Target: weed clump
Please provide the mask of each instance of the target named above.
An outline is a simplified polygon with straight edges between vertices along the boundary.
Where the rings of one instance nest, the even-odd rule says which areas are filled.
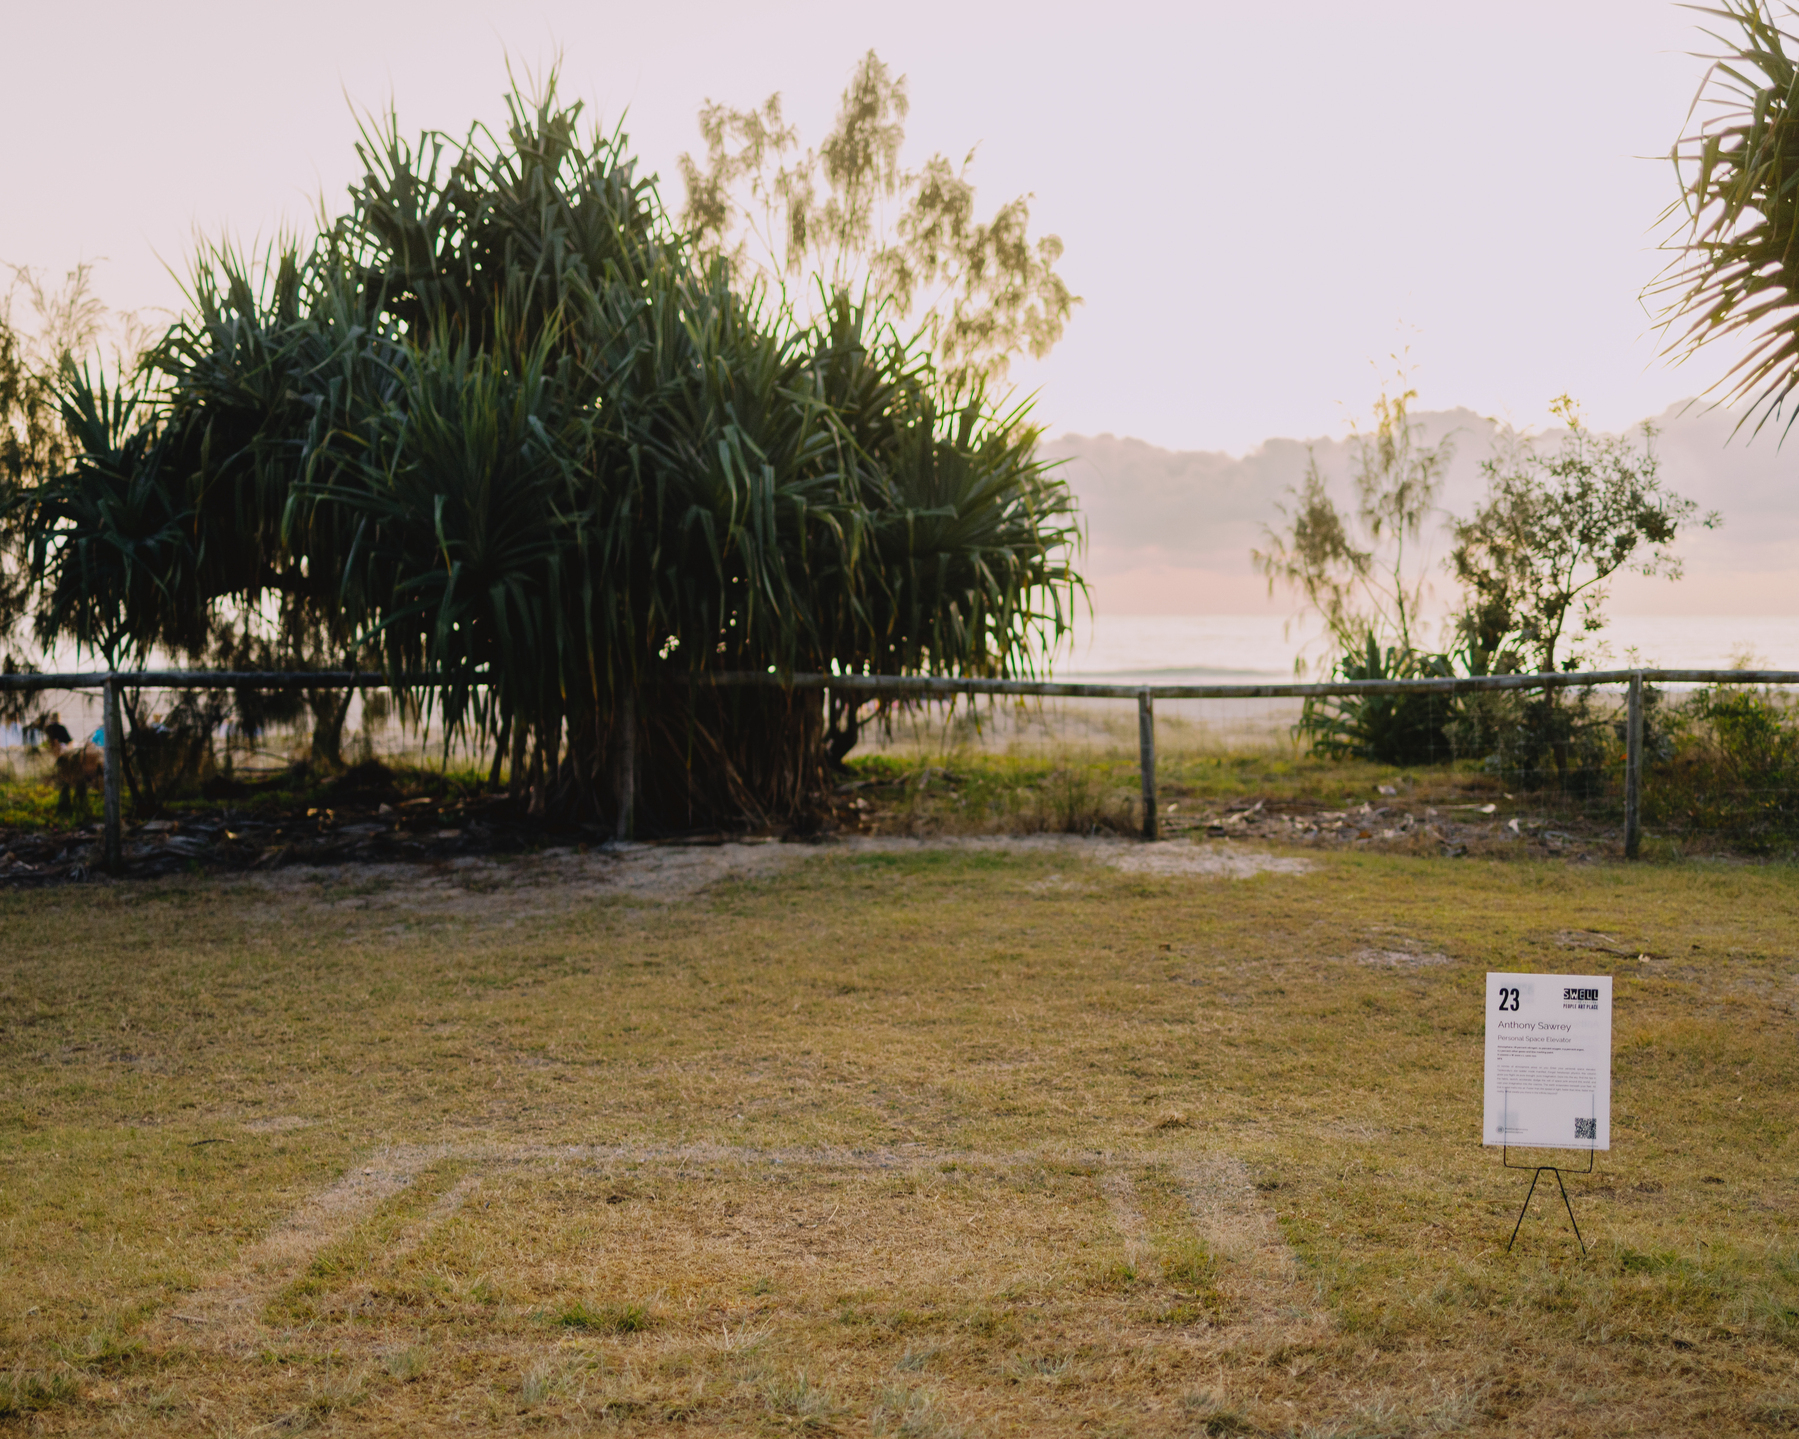
[[[1170,1240],[1160,1257],[1164,1282],[1179,1291],[1196,1296],[1214,1295],[1218,1269],[1216,1257],[1202,1239],[1194,1235],[1182,1235]]]
[[[654,1317],[647,1307],[640,1303],[610,1304],[591,1306],[582,1301],[576,1301],[560,1309],[554,1321],[563,1327],[600,1333],[625,1334],[645,1331],[653,1325]]]
[[[388,1354],[383,1361],[383,1366],[391,1378],[401,1383],[411,1383],[422,1377],[428,1365],[428,1351],[423,1345],[412,1345]]]
[[[1227,1404],[1214,1393],[1189,1393],[1183,1397],[1182,1407],[1195,1425],[1195,1432],[1207,1436],[1222,1436],[1255,1433],[1255,1427],[1240,1410]]]
[[[1627,1247],[1620,1251],[1619,1258],[1620,1271],[1625,1274],[1654,1274],[1674,1268],[1678,1262],[1676,1255],[1670,1251],[1640,1252]]]
[[[769,1409],[803,1429],[832,1429],[831,1420],[842,1412],[842,1407],[829,1391],[812,1383],[804,1373],[770,1379],[763,1384],[763,1398]]]
[[[79,1396],[80,1384],[74,1376],[66,1373],[46,1373],[22,1369],[0,1374],[0,1420],[22,1417],[71,1402]]]
[[[116,1372],[128,1367],[138,1356],[142,1341],[121,1337],[114,1329],[95,1331],[71,1343],[57,1345],[56,1349],[62,1359],[76,1369],[102,1373]]]
[[[899,1388],[885,1388],[870,1416],[870,1431],[877,1436],[902,1436],[906,1439],[961,1439],[966,1431],[942,1413],[933,1394],[924,1391]]]

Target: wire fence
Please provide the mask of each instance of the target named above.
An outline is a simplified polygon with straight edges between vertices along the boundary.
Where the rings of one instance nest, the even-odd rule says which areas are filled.
[[[1230,760],[1234,791],[1252,793],[1257,779],[1290,778],[1295,765],[1351,758],[1387,741],[1410,746],[1399,767],[1455,764],[1488,782],[1492,801],[1450,807],[1485,814],[1518,838],[1535,831],[1553,845],[1559,826],[1600,826],[1636,858],[1646,825],[1661,834],[1724,836],[1753,851],[1799,841],[1799,710],[1789,701],[1799,671],[1629,669],[1577,673],[1314,683],[1123,684],[766,673],[716,675],[708,683],[824,691],[887,708],[865,752],[922,755],[928,750],[1134,754],[1132,827],[1148,841],[1178,831],[1371,838],[1422,830],[1453,838],[1452,818],[1390,786],[1392,804],[1320,793],[1303,803],[1190,804],[1187,800]],[[490,756],[474,739],[430,732],[429,715],[394,707],[395,680],[361,672],[158,671],[0,675],[0,692],[68,692],[77,726],[65,726],[79,760],[58,773],[65,783],[91,783],[103,791],[101,864],[116,874],[123,862],[125,702],[159,692],[166,707],[221,693],[346,695],[336,720],[352,732],[350,760],[393,750],[396,734],[448,761],[484,765]],[[463,680],[426,674],[401,677],[399,691],[412,696]],[[627,834],[634,776],[627,766],[616,833]],[[132,728],[134,748],[166,729],[139,716]],[[235,751],[255,769],[255,743],[240,734]],[[225,769],[231,779],[233,746],[225,744]]]

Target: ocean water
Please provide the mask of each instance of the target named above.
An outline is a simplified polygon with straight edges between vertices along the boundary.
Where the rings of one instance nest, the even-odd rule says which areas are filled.
[[[1100,615],[1087,622],[1054,662],[1051,678],[1127,684],[1250,683],[1293,679],[1296,660],[1314,661],[1325,654],[1316,622],[1307,625],[1264,615]],[[1017,752],[1091,749],[1129,754],[1138,743],[1135,700],[1046,699],[1019,704],[924,705],[891,715],[885,728],[865,736],[866,748],[926,754],[969,748]],[[1619,617],[1600,638],[1610,653],[1606,665],[1725,669],[1747,654],[1761,667],[1799,669],[1799,617]],[[1301,700],[1233,699],[1156,701],[1157,744],[1172,751],[1293,752]]]
[[[1317,621],[1287,621],[1277,616],[1233,615],[1099,615],[1084,624],[1053,664],[1053,678],[1065,680],[1101,678],[1120,683],[1249,682],[1293,677],[1297,660],[1313,662],[1325,654]],[[1799,616],[1618,616],[1599,637],[1609,653],[1608,666],[1623,667],[1633,663],[1666,668],[1725,668],[1750,655],[1757,667],[1799,669]]]

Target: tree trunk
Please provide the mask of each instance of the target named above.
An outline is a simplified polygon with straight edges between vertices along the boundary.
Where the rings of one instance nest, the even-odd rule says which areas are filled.
[[[342,740],[343,728],[355,690],[346,688],[339,699],[337,691],[307,691],[306,701],[314,720],[309,751],[310,757],[314,762],[333,769],[342,768]]]
[[[141,818],[154,815],[157,808],[156,797],[147,774],[143,775],[143,788],[148,796],[148,803],[140,793],[139,779],[129,753],[130,747],[125,742],[125,737],[121,735],[119,751],[122,761],[122,770],[131,800],[133,813]],[[142,692],[132,692],[132,698],[123,701],[122,707],[130,722],[131,739],[135,740],[142,727],[137,711]]]
[[[1566,737],[1561,732],[1562,726],[1559,692],[1552,687],[1544,691],[1545,710],[1548,720],[1546,728],[1550,744],[1550,750],[1556,773],[1556,785],[1559,793],[1566,793],[1567,788],[1569,748]]]
[[[558,715],[546,730],[540,729],[538,746],[532,761],[527,812],[530,816],[541,818],[547,814],[549,795],[559,776],[562,720]]]
[[[526,786],[528,795],[527,814],[534,817],[541,816],[543,812],[543,793],[542,778],[545,760],[543,730],[539,728],[532,755]]]
[[[825,758],[832,771],[840,774],[847,772],[846,757],[859,740],[860,710],[861,701],[853,694],[841,698],[838,692],[832,690],[829,697],[830,710],[825,743]]]
[[[503,722],[496,739],[496,745],[487,783],[488,792],[498,791],[503,763],[508,745],[511,719],[509,715]]]
[[[783,828],[810,833],[825,812],[824,798],[830,787],[825,738],[825,708],[819,691],[693,686],[681,675],[664,682],[640,682],[636,695],[636,780],[633,808],[638,836],[703,828]]]
[[[634,694],[627,689],[621,700],[616,720],[615,839],[621,841],[634,838],[636,759],[636,719]]]
[[[511,721],[513,726],[510,763],[508,774],[508,796],[513,799],[519,798],[525,781],[526,773],[526,753],[528,741],[528,727],[520,717]]]
[[[628,809],[632,834],[638,838],[699,830],[771,828],[810,834],[828,819],[831,786],[823,695],[817,690],[787,692],[775,687],[717,687],[695,684],[683,670],[662,675],[651,668],[636,678],[630,699],[633,764]],[[623,780],[625,695],[617,691],[567,715],[567,747],[552,807],[616,831],[626,796]]]

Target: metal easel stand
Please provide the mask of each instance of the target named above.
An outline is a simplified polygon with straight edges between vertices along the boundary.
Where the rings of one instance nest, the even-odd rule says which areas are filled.
[[[1554,1173],[1572,1226],[1583,1255],[1587,1254],[1587,1248],[1576,1221],[1563,1179],[1563,1171],[1560,1167],[1551,1165],[1535,1166],[1531,1185],[1506,1248],[1507,1253],[1511,1252],[1538,1181],[1544,1172]],[[1534,1167],[1522,1165],[1514,1166],[1509,1164],[1509,1146],[1502,1146],[1502,1162],[1504,1167],[1521,1170]],[[1595,1149],[1590,1148],[1588,1165],[1585,1170],[1568,1172],[1580,1174],[1593,1173]]]

